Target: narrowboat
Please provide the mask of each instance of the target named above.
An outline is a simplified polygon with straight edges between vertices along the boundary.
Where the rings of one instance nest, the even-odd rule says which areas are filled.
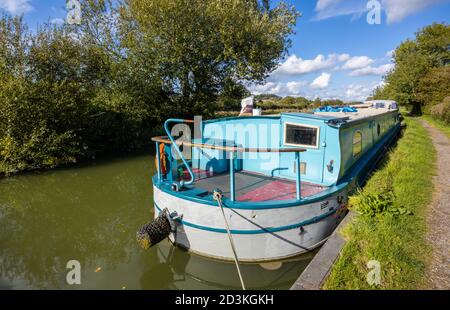
[[[312,113],[283,113],[279,115],[231,117],[207,120],[197,117],[192,120],[168,119],[165,123],[166,136],[152,138],[156,145],[156,173],[153,177],[154,208],[155,220],[141,229],[137,235],[141,245],[148,247],[167,237],[176,245],[200,255],[223,260],[258,263],[285,259],[310,251],[324,243],[346,214],[349,194],[362,184],[380,157],[400,132],[400,114],[394,101],[371,102],[351,107],[331,107],[321,108]]]

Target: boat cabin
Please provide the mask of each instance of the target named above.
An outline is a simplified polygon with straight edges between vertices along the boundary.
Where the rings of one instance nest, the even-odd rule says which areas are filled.
[[[195,198],[210,200],[214,189],[220,189],[227,198],[236,203],[243,202],[255,203],[274,201],[298,201],[319,196],[329,190],[362,175],[375,154],[392,134],[399,123],[399,111],[388,104],[382,107],[370,105],[365,107],[319,109],[312,113],[284,113],[274,116],[256,116],[223,118],[203,121],[197,125],[200,131],[194,134],[195,138],[191,139],[191,134],[173,138],[170,126],[176,123],[186,123],[186,121],[173,119],[167,121],[165,126],[168,136],[154,138],[157,144],[158,173],[154,180],[155,183],[182,196],[195,196]]]

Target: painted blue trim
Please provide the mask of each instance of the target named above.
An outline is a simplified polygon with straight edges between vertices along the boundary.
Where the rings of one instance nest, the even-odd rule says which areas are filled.
[[[314,217],[311,219],[294,224],[278,227],[270,227],[262,229],[252,230],[230,230],[231,234],[243,234],[247,235],[252,234],[256,234],[271,233],[289,230],[299,228],[303,226],[310,225],[318,222],[332,215],[337,212],[337,209],[333,209],[321,215]],[[177,222],[189,227],[192,227],[197,229],[219,233],[227,233],[226,229],[217,228],[195,224],[181,219],[176,219]],[[161,209],[155,202],[154,204],[155,208],[161,213]]]
[[[193,172],[183,156],[178,146],[171,135],[170,131],[168,127],[169,123],[183,123],[186,121],[182,119],[167,119],[164,124],[164,128],[168,137],[172,143],[172,144],[182,161],[189,173],[191,178],[189,181],[182,183],[185,185],[190,185],[194,183],[195,179]]]
[[[301,200],[301,165],[300,154],[299,152],[295,152],[296,168],[297,168],[296,175],[296,196],[297,200]]]
[[[229,163],[230,169],[229,167],[230,173],[230,199],[233,203],[235,200],[235,177],[234,172],[235,174],[234,161],[234,154],[232,151],[230,154],[230,165]]]

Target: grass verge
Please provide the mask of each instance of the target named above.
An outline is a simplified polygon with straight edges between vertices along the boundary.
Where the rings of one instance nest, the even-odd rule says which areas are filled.
[[[429,115],[423,115],[422,118],[432,125],[434,127],[440,130],[444,133],[450,138],[450,126],[446,124],[442,121],[434,118]]]
[[[350,208],[360,214],[350,223],[343,228],[341,233],[347,241],[324,286],[325,289],[415,289],[427,287],[424,274],[429,248],[425,240],[426,225],[425,221],[426,207],[431,200],[433,190],[432,177],[435,171],[436,154],[431,140],[425,129],[419,123],[418,119],[405,117],[407,128],[395,148],[389,152],[382,167],[373,174],[362,191],[350,198]],[[381,267],[381,275],[380,284],[369,285],[367,279],[368,273],[372,270],[367,265],[370,260],[375,260],[379,262]]]

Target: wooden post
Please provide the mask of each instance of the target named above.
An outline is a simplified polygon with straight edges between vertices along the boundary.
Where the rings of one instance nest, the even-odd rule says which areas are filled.
[[[157,166],[157,170],[158,182],[162,182],[161,166],[160,155],[160,147],[159,142],[156,142],[156,150]]]

